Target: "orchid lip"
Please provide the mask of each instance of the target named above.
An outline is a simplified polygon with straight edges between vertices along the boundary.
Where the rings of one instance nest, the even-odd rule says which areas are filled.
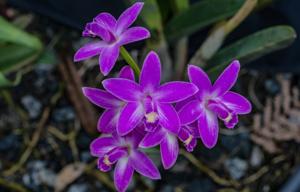
[[[194,138],[192,134],[190,134],[188,138],[183,142],[186,146],[190,144],[193,138]]]

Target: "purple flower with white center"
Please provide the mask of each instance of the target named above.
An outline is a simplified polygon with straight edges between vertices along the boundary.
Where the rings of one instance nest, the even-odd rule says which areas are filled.
[[[144,176],[155,180],[161,178],[160,174],[157,168],[150,158],[148,158],[146,154],[142,152],[138,149],[138,145],[141,140],[143,136],[138,132],[134,131],[124,137],[120,137],[115,134],[112,136],[106,136],[98,138],[93,141],[90,146],[91,154],[99,158],[98,161],[98,168],[102,171],[106,172],[110,170],[114,164],[116,164],[114,172],[114,181],[117,191],[125,191],[127,188],[133,176],[134,170]]]
[[[160,85],[161,71],[161,64],[158,55],[154,52],[150,52],[147,56],[144,62],[140,77],[139,84],[131,80],[119,78],[112,78],[103,81],[103,85],[106,90],[123,101],[127,102],[120,115],[117,127],[117,133],[122,136],[127,134],[133,130],[141,121],[145,124],[146,131],[151,132],[155,130],[158,126],[162,126],[170,132],[176,134],[179,132],[180,124],[177,113],[171,103],[178,102],[183,100],[195,94],[199,89],[191,83],[178,81],[170,82]]]
[[[122,109],[125,104],[125,102],[119,99],[106,91],[100,89],[87,87],[83,87],[85,88],[82,88],[83,93],[91,102],[100,107],[105,109],[105,110],[99,118],[97,127],[99,132],[108,133],[112,133],[116,131],[116,127],[120,114],[121,109]],[[123,78],[127,79],[134,80],[134,74],[132,70],[129,66],[124,66],[121,70],[119,74],[119,78]]]
[[[140,12],[144,4],[140,2],[136,3],[129,8],[123,12],[117,20],[109,13],[101,13],[97,16],[96,16],[92,22],[87,24],[85,29],[83,32],[83,36],[90,37],[98,37],[102,39],[102,41],[95,42],[89,43],[84,46],[77,51],[74,57],[74,61],[79,61],[87,59],[94,56],[99,55],[99,64],[101,73],[106,76],[111,70],[115,64],[119,55],[120,47],[127,44],[145,39],[150,37],[150,33],[146,28],[140,27],[134,27],[128,28],[133,24]]]
[[[188,75],[191,82],[196,85],[199,89],[198,93],[192,98],[194,99],[189,98],[190,101],[178,112],[182,125],[186,125],[198,120],[198,127],[201,139],[206,147],[211,148],[215,146],[217,141],[219,128],[218,125],[218,118],[222,120],[227,128],[232,128],[238,123],[238,114],[248,114],[251,110],[251,104],[246,98],[236,93],[229,91],[233,86],[237,79],[240,66],[239,61],[234,61],[226,68],[213,85],[205,72],[198,67],[189,64],[188,71]]]

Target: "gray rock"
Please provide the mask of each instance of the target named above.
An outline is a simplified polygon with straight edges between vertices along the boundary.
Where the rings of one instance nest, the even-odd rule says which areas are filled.
[[[74,184],[70,186],[68,190],[68,192],[88,192],[89,190],[89,188],[87,184]]]
[[[33,119],[38,117],[40,115],[42,107],[42,104],[35,98],[31,95],[27,95],[21,98],[21,102],[29,114],[29,117]]]
[[[76,115],[75,114],[74,108],[72,107],[62,107],[64,108],[59,108],[54,110],[53,113],[53,117],[56,122],[64,122],[74,120]]]
[[[250,161],[250,165],[253,167],[259,167],[261,165],[264,158],[264,155],[262,151],[258,146],[254,146],[252,152],[251,151]]]
[[[228,172],[229,172],[230,176],[234,179],[238,179],[242,178],[245,174],[248,168],[248,165],[246,161],[239,158],[232,158],[234,159],[229,159],[225,161],[225,167]]]

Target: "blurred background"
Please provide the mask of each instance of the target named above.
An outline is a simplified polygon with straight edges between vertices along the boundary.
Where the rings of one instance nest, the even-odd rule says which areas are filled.
[[[251,114],[241,117],[238,125],[233,131],[221,127],[219,140],[217,146],[211,150],[205,149],[199,140],[197,148],[190,154],[182,151],[176,164],[172,169],[165,171],[160,168],[163,180],[151,181],[135,174],[134,182],[129,186],[129,191],[193,192],[277,191],[288,192],[300,192],[300,100],[299,96],[300,80],[300,42],[296,37],[300,30],[300,0],[144,0],[145,4],[137,23],[150,29],[152,38],[127,47],[135,59],[140,65],[149,49],[157,51],[161,58],[164,70],[163,81],[185,79],[185,71],[187,63],[195,64],[205,69],[213,80],[233,59],[239,59],[242,65],[239,81],[233,89],[246,96],[253,103],[253,110]],[[112,174],[103,173],[97,170],[95,160],[89,153],[89,143],[100,134],[96,132],[96,122],[102,110],[93,106],[81,94],[81,86],[100,87],[104,77],[99,73],[97,57],[78,63],[73,63],[74,52],[91,39],[80,37],[85,24],[100,12],[110,12],[116,17],[135,0],[87,0],[83,1],[61,0],[0,0],[0,191],[35,192],[61,191],[74,192],[114,191]],[[156,163],[160,165],[159,153],[154,150],[148,152]],[[115,68],[112,77],[125,63],[121,58]]]

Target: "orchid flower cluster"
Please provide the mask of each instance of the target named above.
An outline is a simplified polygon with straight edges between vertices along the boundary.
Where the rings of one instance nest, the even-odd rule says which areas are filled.
[[[111,170],[114,165],[114,183],[118,191],[125,191],[130,183],[134,171],[151,179],[160,179],[161,176],[157,167],[144,151],[144,148],[151,148],[159,145],[163,168],[168,169],[172,167],[176,161],[179,151],[179,141],[183,144],[188,152],[193,151],[199,138],[207,148],[215,147],[218,137],[218,119],[224,122],[226,127],[233,128],[238,122],[238,114],[248,114],[251,110],[251,105],[247,99],[240,95],[230,91],[237,79],[240,66],[239,61],[234,61],[230,64],[213,84],[205,72],[199,67],[192,65],[188,66],[188,76],[190,82],[174,81],[161,84],[161,65],[159,56],[152,50],[146,57],[137,81],[131,67],[127,66],[123,67],[116,78],[108,78],[102,82],[104,89],[84,87],[83,94],[94,104],[105,109],[98,121],[98,132],[104,133],[90,144],[91,155],[98,157],[98,166],[99,170],[106,172]],[[115,64],[123,45],[151,37],[149,31],[142,27],[131,27],[143,7],[143,3],[136,3],[123,12],[117,20],[110,13],[100,13],[92,22],[87,24],[83,32],[83,36],[102,39],[96,42],[90,43],[80,48],[74,56],[74,60],[78,61],[99,55],[100,72],[106,76],[112,69]]]

